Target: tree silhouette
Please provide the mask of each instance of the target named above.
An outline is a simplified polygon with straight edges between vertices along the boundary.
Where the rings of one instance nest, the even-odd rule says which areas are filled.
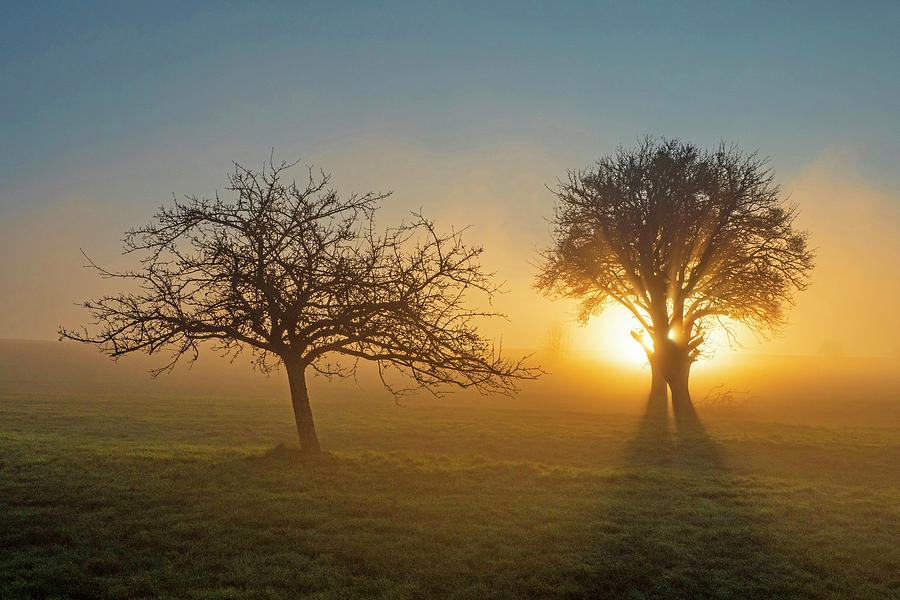
[[[490,298],[498,289],[491,274],[483,271],[478,260],[482,248],[464,245],[460,231],[438,234],[432,222],[415,213],[412,221],[376,234],[373,217],[379,203],[390,194],[369,193],[341,198],[329,185],[329,175],[309,169],[304,185],[281,180],[291,164],[270,162],[258,172],[236,165],[225,189],[237,195],[234,202],[190,196],[158,211],[149,225],[125,233],[125,253],[140,255],[140,269],[113,273],[90,262],[102,277],[126,280],[131,285],[122,293],[84,302],[93,317],[92,329],[60,330],[60,337],[95,344],[113,358],[137,351],[153,354],[169,348],[171,360],[153,374],[169,370],[184,356],[194,361],[203,342],[231,357],[249,349],[256,367],[267,373],[282,363],[287,373],[302,451],[314,455],[321,453],[308,398],[307,370],[342,378],[354,373],[359,360],[375,361],[384,386],[396,394],[422,387],[439,395],[446,384],[510,394],[518,380],[538,377],[539,369],[503,357],[498,346],[478,334],[476,321],[499,314],[467,307],[467,294],[474,291]],[[390,386],[384,372],[389,366],[401,370],[413,384],[403,389]]]
[[[785,323],[784,307],[792,302],[792,291],[805,289],[814,258],[807,244],[807,233],[794,228],[796,209],[783,201],[767,161],[722,144],[712,152],[675,140],[645,138],[632,149],[621,148],[586,171],[571,171],[554,191],[558,201],[552,222],[554,242],[543,254],[535,286],[550,296],[577,299],[577,317],[582,323],[614,302],[625,306],[641,326],[631,334],[645,349],[652,371],[650,405],[664,411],[668,386],[676,416],[693,414],[688,383],[691,366],[703,354],[705,337],[713,326],[723,326],[731,337],[734,322],[764,334]]]

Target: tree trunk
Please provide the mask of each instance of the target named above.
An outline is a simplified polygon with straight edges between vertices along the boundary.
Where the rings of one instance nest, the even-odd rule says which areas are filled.
[[[663,370],[656,360],[650,360],[652,381],[651,385],[646,412],[647,416],[664,417],[667,415],[667,407],[668,391],[667,382]]]
[[[285,364],[288,376],[296,425],[303,454],[312,457],[321,457],[321,449],[315,429],[311,410],[305,376],[305,366],[299,362],[286,360]]]
[[[696,413],[691,398],[689,388],[690,360],[685,357],[679,357],[674,359],[669,372],[668,381],[671,391],[673,412],[675,419],[686,422],[696,420]]]

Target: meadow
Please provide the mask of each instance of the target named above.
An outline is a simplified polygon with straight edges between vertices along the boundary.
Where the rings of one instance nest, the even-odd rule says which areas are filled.
[[[671,423],[629,415],[417,401],[399,405],[372,399],[318,401],[313,406],[326,456],[318,465],[300,459],[287,398],[96,395],[8,388],[0,392],[0,597],[5,598],[796,598],[896,598],[900,593],[900,427],[782,424],[701,414],[702,426],[680,431]]]

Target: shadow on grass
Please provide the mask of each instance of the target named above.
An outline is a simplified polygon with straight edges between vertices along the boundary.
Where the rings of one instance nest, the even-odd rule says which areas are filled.
[[[423,513],[423,531],[446,536],[444,520],[469,524],[471,531],[453,542],[478,563],[472,571],[455,572],[451,562],[433,577],[447,581],[428,589],[433,597],[676,598],[813,598],[800,558],[783,556],[767,537],[773,521],[755,505],[751,485],[729,469],[724,451],[696,417],[672,421],[664,411],[649,410],[623,448],[616,475],[588,478],[582,487],[576,477],[553,480],[526,469],[519,474],[511,465],[496,471],[473,470],[467,483],[461,473],[427,472],[419,465],[408,465],[409,473],[398,459],[380,461],[375,455],[358,464],[356,460],[327,455],[321,464],[304,463],[298,451],[280,446],[259,457],[245,459],[266,471],[292,469],[315,487],[330,488],[329,494],[338,493],[347,478],[373,492],[362,504],[345,506],[339,514],[349,510],[355,518],[377,513],[380,501],[409,503],[406,510],[388,515],[396,528],[416,509],[417,500],[408,493],[415,489],[422,498],[439,502],[461,492],[472,506],[467,517],[464,502],[449,503],[443,508],[461,516]],[[579,516],[573,528],[558,528],[559,535],[523,534],[520,547],[510,539],[515,533],[505,526],[493,532],[508,539],[510,547],[495,549],[505,560],[495,562],[478,553],[479,544],[488,537],[488,519],[478,516],[486,507],[514,504],[505,493],[521,494],[527,484],[540,510],[517,508],[514,526],[525,529],[528,519],[545,519],[561,508],[539,502],[541,492],[562,494],[574,503],[587,499],[590,512]],[[393,541],[397,564],[386,564],[386,558],[354,551],[367,560],[350,562],[374,577],[381,571],[401,572],[417,562],[409,556],[440,551],[442,547],[425,544],[413,552],[418,543],[412,536]],[[335,556],[343,555],[345,540],[330,547]],[[422,583],[417,576],[410,579],[419,590]],[[282,489],[283,479],[275,478],[276,489]],[[586,496],[597,493],[593,504]]]
[[[671,422],[665,413],[648,408],[633,437],[624,447],[622,459],[623,476],[603,507],[604,515],[593,515],[598,527],[587,553],[591,574],[588,594],[594,598],[791,598],[805,597],[792,564],[782,558],[766,539],[767,518],[757,511],[728,468],[722,449],[708,434],[696,415]]]
[[[364,502],[346,504],[337,514],[366,518],[388,510],[379,503],[407,503],[405,510],[382,514],[386,522],[377,527],[400,527],[418,508],[412,489],[428,502],[444,502],[420,514],[421,533],[411,536],[390,538],[396,562],[355,549],[354,568],[374,577],[381,572],[401,573],[412,568],[429,570],[411,557],[449,550],[446,546],[429,544],[416,536],[447,535],[447,521],[457,523],[460,535],[452,543],[477,564],[469,571],[451,561],[431,575],[437,583],[427,589],[432,597],[675,598],[814,598],[801,558],[783,556],[767,537],[773,520],[756,506],[750,482],[745,482],[729,469],[723,449],[696,418],[673,421],[663,412],[649,410],[622,451],[620,466],[613,474],[580,479],[576,476],[544,477],[527,470],[519,474],[512,466],[493,472],[476,469],[470,474],[423,471],[420,465],[409,465],[409,474],[397,460],[381,462],[373,456],[360,463],[349,458],[327,457],[328,465],[304,465],[297,451],[280,447],[246,462],[260,466],[293,469],[335,495],[348,479],[372,492]],[[501,506],[496,515],[517,514],[513,521],[492,531],[489,517],[478,516],[487,509]],[[577,516],[572,526],[561,526],[565,505],[584,502],[589,512]],[[480,548],[494,534],[509,543],[494,549],[502,561],[480,553]],[[515,542],[514,537],[530,526],[528,519],[546,520],[547,532],[538,529]],[[513,494],[520,494],[528,486],[534,506],[516,508]],[[335,557],[346,553],[346,539],[329,546]],[[423,577],[409,576],[400,578],[422,591]],[[567,498],[554,505],[551,493]],[[331,470],[352,472],[341,476]],[[389,542],[381,534],[378,543]]]

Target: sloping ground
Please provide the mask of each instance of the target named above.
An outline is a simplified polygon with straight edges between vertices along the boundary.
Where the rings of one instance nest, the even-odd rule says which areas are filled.
[[[173,398],[84,398],[6,393],[0,401],[0,598],[339,598],[364,597],[403,598],[894,598],[900,591],[900,480],[900,430],[889,428],[810,427],[709,419],[688,431],[627,416],[443,406],[332,402],[315,405],[323,445],[331,451],[323,463],[312,467],[297,457],[287,402]]]

